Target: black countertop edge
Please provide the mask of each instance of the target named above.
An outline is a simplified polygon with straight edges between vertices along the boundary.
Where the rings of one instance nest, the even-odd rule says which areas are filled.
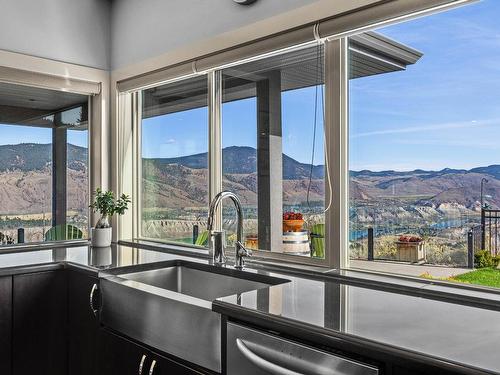
[[[184,246],[164,243],[160,243],[149,241],[120,240],[116,243],[119,245],[135,248],[160,252],[189,257],[195,257],[205,259],[211,258],[207,251],[202,250],[192,246],[186,245]]]
[[[76,263],[69,261],[64,261],[63,264],[65,269],[75,270],[76,271],[81,272],[93,277],[98,278],[98,273],[105,269],[97,268],[92,266],[79,264],[80,263]]]
[[[324,328],[299,321],[255,310],[216,300],[212,306],[212,310],[235,321],[244,323],[277,333],[286,338],[293,339],[315,346],[323,346],[347,352],[358,353],[366,353],[367,358],[376,358],[382,362],[389,361],[401,365],[407,365],[409,360],[420,365],[439,368],[461,374],[475,375],[486,374],[499,374],[495,372],[447,360],[430,355],[404,349],[331,329]]]
[[[0,254],[7,254],[27,252],[43,250],[48,250],[62,248],[67,248],[85,246],[91,245],[89,240],[69,240],[67,241],[55,241],[49,242],[29,243],[25,243],[8,245],[4,245],[0,246]]]
[[[50,263],[45,263],[33,265],[13,266],[12,267],[0,268],[0,276],[9,276],[21,274],[42,272],[47,271],[51,271],[59,269],[64,269],[64,262],[52,262]]]
[[[331,270],[327,271],[326,275],[331,274],[346,273],[348,277],[365,278],[371,277],[380,278],[387,278],[396,280],[407,283],[421,284],[421,286],[430,285],[435,285],[449,288],[458,292],[464,292],[468,291],[477,293],[494,295],[498,297],[500,296],[500,292],[498,288],[486,286],[454,282],[437,279],[428,279],[420,277],[401,274],[377,272],[377,271],[358,269],[359,268],[354,269]],[[472,271],[477,270],[477,268],[469,270]],[[435,268],[439,268],[437,265]],[[352,276],[354,275],[360,275],[358,276]]]
[[[319,279],[340,282],[344,284],[361,287],[368,289],[378,290],[419,297],[444,302],[448,302],[472,307],[476,307],[496,311],[500,311],[500,300],[496,299],[492,299],[482,296],[480,292],[476,291],[467,291],[470,293],[461,293],[453,287],[446,286],[440,290],[430,289],[424,287],[428,285],[436,285],[443,286],[438,284],[425,284],[418,286],[402,285],[395,282],[382,281],[376,279],[370,280],[362,277],[358,278],[350,275],[332,274],[324,275],[323,273]]]

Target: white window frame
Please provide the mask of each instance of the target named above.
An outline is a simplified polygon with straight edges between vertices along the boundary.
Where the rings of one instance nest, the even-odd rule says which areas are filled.
[[[348,134],[349,130],[348,49],[348,37],[361,32],[474,2],[479,0],[395,0],[376,4],[361,11],[339,16],[334,22],[324,21],[324,28],[331,33],[327,36],[321,36],[322,22],[311,28],[315,39],[321,39],[325,44],[325,124],[325,168],[325,202],[332,201],[331,207],[325,214],[325,259],[309,258],[268,251],[254,251],[258,257],[295,263],[339,269],[349,269],[349,195]],[[210,56],[200,59],[200,64],[205,70],[198,73],[196,61],[180,62],[172,67],[117,82],[114,114],[117,124],[113,139],[114,161],[117,166],[113,179],[115,190],[119,193],[133,191],[133,208],[131,212],[121,217],[115,239],[139,239],[140,213],[140,167],[136,159],[140,157],[140,147],[137,143],[140,138],[140,111],[137,106],[137,92],[143,89],[178,81],[202,74],[207,75],[208,85],[209,127],[208,131],[209,147],[209,195],[211,199],[222,187],[221,111],[222,93],[220,72],[224,68],[242,63],[234,59],[235,52],[228,52],[228,64],[210,67],[210,63],[214,58]],[[269,52],[269,47],[273,42],[262,41],[264,55],[248,57],[248,48],[242,47],[243,61],[250,61],[281,53],[295,47],[290,47]],[[290,38],[298,43],[303,37],[304,31],[290,31]],[[178,242],[153,240],[178,245]],[[280,35],[277,39],[281,42],[286,36]],[[331,184],[326,180],[330,175]]]
[[[17,53],[4,50],[0,50],[0,82],[29,86],[86,95],[89,95],[88,108],[88,163],[89,167],[88,176],[88,191],[92,193],[98,186],[108,190],[110,183],[110,160],[109,113],[110,75],[108,71]],[[92,214],[89,209],[88,232],[90,238],[90,228],[97,222],[98,216]]]

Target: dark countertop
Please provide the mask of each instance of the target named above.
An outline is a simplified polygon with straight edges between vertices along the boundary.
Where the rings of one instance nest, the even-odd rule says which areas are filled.
[[[497,356],[500,339],[500,312],[422,298],[348,285],[335,282],[292,277],[272,272],[270,275],[291,279],[291,283],[269,287],[265,290],[244,293],[239,296],[232,296],[221,298],[214,302],[214,310],[239,319],[243,316],[254,317],[253,322],[272,320],[279,322],[285,322],[292,328],[317,328],[316,332],[338,336],[343,334],[430,356],[489,371],[500,372],[500,363]]]
[[[60,267],[65,265],[69,266],[73,266],[96,274],[100,271],[120,267],[138,265],[149,263],[178,259],[197,260],[195,259],[168,253],[164,251],[155,251],[119,245],[113,245],[108,248],[93,248],[87,245],[82,246],[62,247],[58,247],[51,249],[41,248],[43,249],[26,248],[17,250],[11,249],[4,251],[0,250],[0,276],[3,275],[21,273]]]
[[[368,345],[374,345],[421,354],[446,361],[484,370],[491,373],[500,373],[500,362],[497,357],[498,347],[500,343],[500,312],[496,311],[391,292],[365,288],[318,276],[311,278],[288,274],[284,272],[269,272],[259,267],[249,272],[262,273],[290,280],[291,282],[233,296],[221,298],[213,302],[213,310],[237,319],[264,323],[264,327],[275,322],[326,336],[365,340]],[[118,245],[105,249],[93,249],[88,246],[34,250],[11,250],[0,253],[0,275],[41,270],[52,267],[71,266],[97,273],[106,269],[178,259],[207,263],[208,259],[196,258],[169,253],[164,250],[141,249]]]

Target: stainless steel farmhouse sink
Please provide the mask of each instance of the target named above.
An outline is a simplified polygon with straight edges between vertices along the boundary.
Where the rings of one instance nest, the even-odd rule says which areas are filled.
[[[101,298],[100,319],[102,324],[161,351],[166,352],[215,371],[221,371],[221,316],[212,311],[212,301],[217,298],[260,289],[288,282],[288,280],[255,273],[185,261],[176,260],[165,262],[118,268],[100,273],[100,284]]]

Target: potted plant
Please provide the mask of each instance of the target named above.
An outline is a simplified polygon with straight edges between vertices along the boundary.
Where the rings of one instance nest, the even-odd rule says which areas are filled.
[[[283,232],[298,232],[302,230],[304,224],[303,215],[300,213],[289,212],[285,212],[284,214],[283,212]]]
[[[92,246],[97,247],[108,247],[111,245],[112,237],[112,229],[110,222],[111,217],[115,214],[123,215],[128,208],[128,205],[131,201],[128,195],[122,194],[116,201],[113,191],[103,191],[98,187],[94,193],[94,202],[89,206],[95,213],[99,213],[101,216],[92,231]]]
[[[426,257],[424,243],[423,239],[421,237],[413,235],[401,235],[396,242],[397,250],[397,254],[398,260],[412,262],[418,262],[425,261]]]

